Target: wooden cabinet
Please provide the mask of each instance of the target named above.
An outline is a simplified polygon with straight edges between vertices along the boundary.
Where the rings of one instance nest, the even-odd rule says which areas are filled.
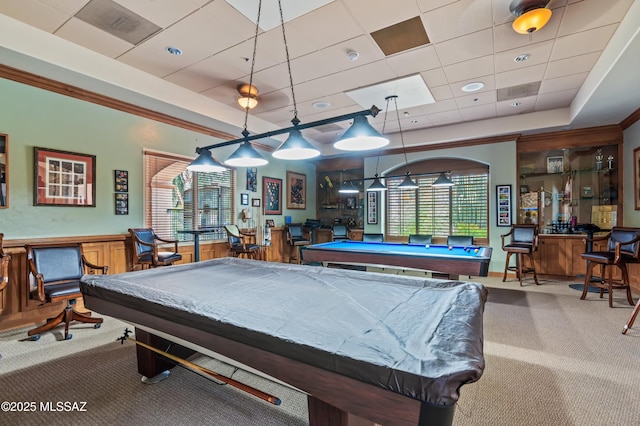
[[[565,239],[560,236],[552,235],[554,236],[543,236],[539,237],[538,255],[534,257],[534,263],[537,257],[536,271],[540,274],[557,275],[567,275],[567,258],[566,243]]]
[[[316,187],[317,204],[317,217],[325,228],[329,228],[335,223],[341,223],[353,228],[363,226],[364,214],[364,176],[364,158],[344,158],[320,161],[317,165]],[[343,193],[339,192],[345,182],[354,186],[360,192],[354,193]]]

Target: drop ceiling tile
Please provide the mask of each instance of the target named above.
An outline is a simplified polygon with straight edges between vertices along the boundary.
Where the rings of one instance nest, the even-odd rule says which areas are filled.
[[[414,74],[414,75],[371,85],[346,92],[347,95],[364,108],[368,108],[372,105],[379,105],[388,96],[398,96],[397,100],[398,108],[403,109],[426,104],[435,103],[433,97],[420,74]]]
[[[451,39],[435,44],[435,49],[439,58],[441,63],[445,66],[493,54],[493,48],[492,41],[493,33],[491,29],[486,29],[460,37]]]
[[[539,94],[543,94],[560,91],[572,89],[578,89],[581,87],[589,73],[585,72],[584,73],[574,74],[562,77],[551,79],[546,79],[542,81],[539,91]]]
[[[430,120],[433,124],[438,126],[451,124],[460,122],[463,120],[461,115],[458,110],[453,110],[451,111],[441,112],[430,115]]]
[[[548,62],[554,43],[550,40],[531,45],[526,47],[514,49],[507,51],[500,52],[495,55],[495,66],[496,72],[501,72],[519,69],[530,66],[546,63]],[[527,60],[519,62],[515,61],[516,57],[523,54],[527,54],[531,57]]]
[[[473,106],[474,107],[462,108],[460,109],[460,113],[462,117],[465,121],[471,121],[484,119],[495,118],[497,114],[496,109],[496,103],[488,104]]]
[[[447,78],[448,82],[453,83],[469,80],[473,80],[479,76],[485,76],[494,73],[494,59],[493,55],[487,55],[487,56],[443,67]]]
[[[116,58],[130,49],[134,47],[134,45],[97,28],[77,18],[71,18],[61,27],[54,34],[62,38],[111,58]]]
[[[287,22],[304,15],[334,1],[335,0],[308,0],[304,1],[292,0],[282,0],[282,21]],[[278,27],[281,23],[280,11],[276,0],[263,0],[260,11],[260,27],[265,31]],[[224,0],[227,3],[255,25],[258,15],[258,2],[248,2],[245,0]]]
[[[601,52],[595,52],[587,54],[550,62],[545,73],[545,79],[550,79],[583,72],[587,72],[591,70],[601,55]]]
[[[422,12],[426,12],[435,9],[457,2],[459,0],[417,0],[418,6]]]
[[[573,89],[569,90],[548,93],[539,95],[535,107],[537,111],[552,109],[569,107],[571,103],[575,97],[579,89]]]
[[[443,85],[449,83],[443,69],[441,68],[434,69],[422,72],[421,73],[428,87],[434,87]]]
[[[81,9],[84,5],[91,0],[37,0],[41,3],[45,4],[70,16],[74,14]],[[19,3],[24,4],[27,2],[23,0]]]
[[[500,73],[496,73],[496,87],[499,89],[529,83],[537,82],[542,80],[546,69],[546,64],[541,64],[521,69],[509,71]]]
[[[559,36],[563,36],[620,22],[627,12],[634,0],[611,0],[607,1],[595,0],[585,0],[568,5],[566,9],[566,14],[559,31]]]
[[[618,26],[614,24],[558,38],[554,47],[551,57],[551,61],[573,57],[584,54],[604,50],[610,39]]]
[[[506,116],[526,113],[534,111],[535,104],[537,97],[535,96],[531,96],[529,97],[523,98],[515,100],[501,101],[496,103],[496,112],[498,116]],[[514,107],[514,103],[518,103],[518,105]]]
[[[206,0],[195,1],[191,0],[186,1],[164,0],[113,0],[117,3],[148,20],[161,27],[166,28],[201,8],[206,2]]]
[[[6,15],[47,32],[53,32],[69,18],[68,14],[35,0],[4,0],[0,2],[0,13]]]
[[[429,115],[442,112],[455,110],[459,109],[455,100],[455,99],[450,99],[442,101],[433,104],[420,106],[420,110],[422,114]]]
[[[472,80],[463,81],[451,84],[452,93],[457,97],[470,95],[470,92],[465,92],[461,89],[467,84],[476,82],[480,82],[484,84],[483,88],[471,93],[481,93],[489,91],[496,91],[495,83],[495,79],[494,75],[488,75],[483,77],[475,78]]]
[[[365,32],[370,33],[420,15],[420,11],[416,4],[415,0],[396,0],[392,1],[380,0],[349,0],[344,2],[349,11],[351,16],[354,16],[360,26]]]
[[[453,98],[453,94],[451,89],[448,85],[445,85],[436,87],[430,89],[433,96],[436,101],[439,102],[443,100],[449,99]]]
[[[480,93],[476,93],[464,96],[459,97],[455,98],[459,108],[467,108],[479,105],[493,103],[497,103],[497,91],[493,90]]]
[[[441,65],[433,45],[427,45],[406,51],[401,54],[398,54],[387,57],[386,60],[390,67],[395,71],[398,76],[401,76],[438,68],[439,69]]]
[[[434,43],[438,43],[482,30],[492,28],[493,24],[491,12],[491,8],[487,6],[485,2],[472,0],[459,0],[459,1],[445,5],[439,8],[431,10],[423,14],[423,18],[430,40]]]

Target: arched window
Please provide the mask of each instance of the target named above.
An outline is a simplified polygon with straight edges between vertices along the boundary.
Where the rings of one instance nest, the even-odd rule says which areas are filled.
[[[420,187],[415,190],[402,190],[397,188],[405,177],[386,178],[386,235],[391,236],[407,236],[413,234],[427,234],[436,237],[445,237],[449,235],[472,235],[476,239],[488,238],[489,218],[489,169],[487,165],[473,161],[446,158],[442,159],[433,159],[411,164],[409,168],[413,174],[452,170],[450,177],[455,185],[451,187],[433,187],[432,183],[437,179],[439,175],[411,176]],[[388,175],[404,175],[405,166],[389,172]]]
[[[185,169],[193,159],[185,157],[149,151],[144,151],[145,202],[145,226],[152,227],[159,236],[179,240],[191,240],[193,236],[176,232],[180,230],[202,227],[220,227],[220,231],[201,235],[200,240],[227,238],[222,227],[226,224],[233,223],[234,210],[235,173],[231,170],[220,173],[194,173]]]

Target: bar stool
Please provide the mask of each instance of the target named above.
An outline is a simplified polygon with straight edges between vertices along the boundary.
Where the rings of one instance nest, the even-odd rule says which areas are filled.
[[[585,243],[603,240],[608,240],[606,251],[592,251],[581,254],[581,257],[587,261],[588,266],[585,278],[584,289],[580,299],[584,300],[587,295],[589,285],[600,288],[600,298],[603,298],[604,290],[607,290],[609,295],[609,306],[613,308],[613,289],[626,289],[627,300],[630,305],[634,305],[630,288],[627,268],[627,264],[640,262],[640,228],[635,228],[613,227],[609,233],[605,235],[591,239],[585,239]],[[593,269],[600,264],[602,281],[600,282],[592,282]],[[617,267],[621,271],[622,280],[613,280],[613,267]]]
[[[287,238],[287,242],[291,245],[293,249],[290,258],[290,263],[295,260],[295,263],[301,263],[300,246],[310,245],[313,243],[308,239],[303,236],[303,228],[302,224],[290,224],[286,226]]]
[[[502,248],[507,254],[503,278],[502,282],[506,281],[507,271],[515,271],[521,286],[524,275],[528,273],[533,274],[535,284],[539,286],[533,258],[533,252],[537,250],[538,240],[538,233],[539,229],[537,224],[513,224],[510,231],[507,234],[501,235],[502,243]],[[516,266],[509,266],[510,258],[512,254],[516,254]],[[530,265],[524,268],[523,256],[526,256],[529,260]],[[505,244],[505,238],[510,235],[510,240],[509,244]]]

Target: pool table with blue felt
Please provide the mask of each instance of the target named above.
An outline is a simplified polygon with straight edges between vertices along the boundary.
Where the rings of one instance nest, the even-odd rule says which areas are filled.
[[[431,244],[427,245],[386,242],[380,243],[372,243],[356,241],[337,241],[303,247],[301,251],[302,260],[306,263],[324,262],[332,264],[347,264],[389,266],[427,270],[446,275],[457,280],[457,275],[487,276],[492,252],[492,248],[475,246],[466,247]]]

